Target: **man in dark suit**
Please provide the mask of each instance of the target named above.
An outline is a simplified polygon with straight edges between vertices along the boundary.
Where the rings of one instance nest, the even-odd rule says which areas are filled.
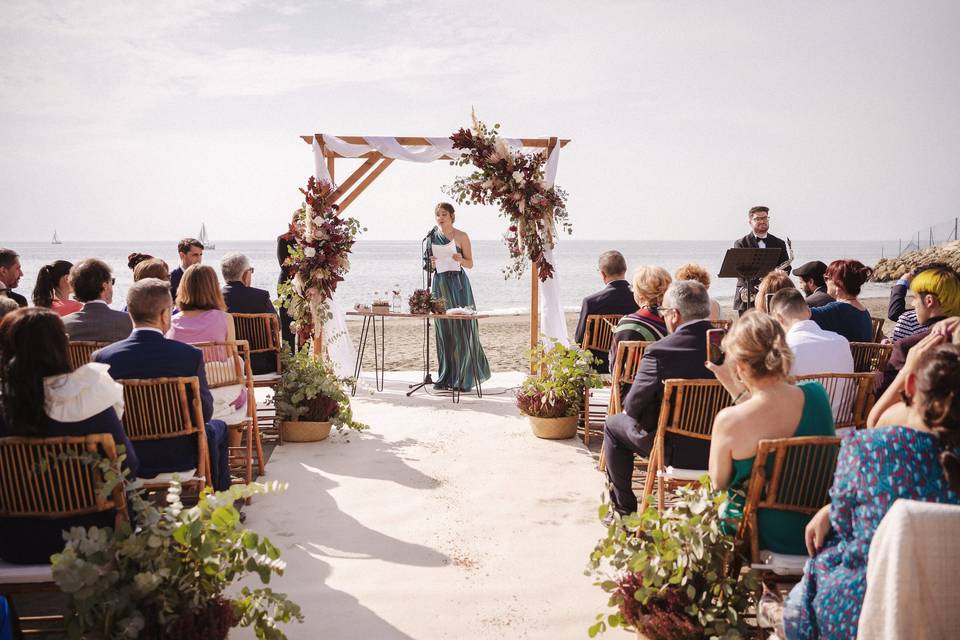
[[[792,273],[801,280],[801,291],[805,294],[807,306],[811,308],[822,306],[834,301],[827,291],[824,276],[828,266],[821,261],[811,261],[797,267]]]
[[[268,291],[251,287],[254,270],[245,254],[231,253],[220,259],[221,271],[226,284],[221,288],[228,313],[259,314],[269,313],[277,317],[277,311],[270,299]],[[276,372],[276,356],[272,353],[257,353],[251,355],[251,363],[254,375]]]
[[[178,252],[181,265],[170,272],[171,295],[174,301],[176,300],[177,291],[184,272],[188,267],[202,262],[204,246],[200,241],[193,238],[184,238],[178,244]]]
[[[224,422],[211,419],[213,411],[213,399],[207,384],[202,352],[193,346],[165,338],[164,333],[169,330],[172,305],[168,283],[155,278],[146,278],[131,285],[127,298],[128,310],[135,326],[131,337],[94,352],[93,360],[110,365],[110,375],[115,379],[142,379],[195,376],[199,379],[200,397],[211,462],[213,489],[220,491],[230,487],[227,428]],[[193,437],[179,437],[160,441],[138,442],[136,448],[140,463],[139,477],[149,478],[161,473],[190,470],[197,467],[197,443]]]
[[[114,279],[110,267],[100,260],[91,258],[80,262],[71,269],[69,278],[74,291],[75,298],[85,304],[81,310],[68,315],[63,318],[66,331],[71,341],[95,341],[114,342],[128,338],[133,328],[130,318],[127,314],[110,308],[108,304],[112,303]]]
[[[779,248],[781,254],[777,264],[788,262],[789,258],[786,242],[768,233],[769,227],[769,208],[764,206],[757,206],[750,209],[748,213],[748,221],[752,229],[751,233],[735,241],[734,248],[764,248],[768,249]],[[751,298],[756,294],[760,281],[766,274],[761,274],[758,278],[748,280],[738,277],[734,301],[734,308],[740,315],[747,309],[746,294],[749,285]],[[785,271],[790,274],[790,268],[787,264]]]
[[[599,259],[598,269],[606,288],[584,298],[575,335],[575,343],[582,344],[584,338],[587,315],[617,314],[625,315],[637,311],[638,307],[629,284],[625,278],[627,267],[623,255],[618,251],[613,250],[602,253]],[[608,353],[591,350],[598,361],[596,368],[599,373],[607,373],[609,369]]]
[[[632,489],[633,455],[649,457],[656,433],[665,380],[674,378],[691,379],[710,379],[715,377],[706,367],[706,332],[713,327],[710,321],[710,298],[703,284],[693,281],[674,281],[666,291],[661,312],[671,334],[647,347],[632,385],[624,401],[622,413],[607,417],[604,429],[604,453],[608,478],[613,487],[611,496],[618,513],[627,514],[637,510],[637,499]],[[709,441],[674,436],[668,433],[664,446],[665,464],[687,469],[708,469]]]
[[[14,250],[3,248],[0,251],[0,296],[5,296],[15,301],[21,307],[26,307],[28,304],[26,298],[13,290],[18,284],[23,275],[18,255]]]

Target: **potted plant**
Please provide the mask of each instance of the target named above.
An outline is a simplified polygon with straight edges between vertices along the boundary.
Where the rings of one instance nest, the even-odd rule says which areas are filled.
[[[255,572],[266,585],[273,574],[282,575],[286,564],[279,559],[280,552],[268,539],[242,527],[234,502],[254,495],[282,490],[287,486],[280,483],[237,485],[216,494],[205,488],[194,507],[185,508],[180,499],[181,485],[175,481],[170,486],[165,505],[158,507],[134,493],[130,496],[136,515],[137,531],[126,522],[118,528],[73,527],[67,535],[65,549],[51,558],[54,581],[68,597],[67,632],[70,638],[162,640],[223,639],[233,626],[253,626],[257,637],[275,640],[285,638],[277,623],[304,620],[297,605],[272,589],[243,587],[234,597],[225,594],[230,585]],[[115,473],[109,484],[121,481]]]
[[[352,379],[337,377],[330,363],[322,357],[316,357],[307,349],[300,349],[294,356],[286,346],[282,355],[282,373],[280,382],[271,401],[276,407],[283,434],[283,440],[294,442],[312,442],[326,439],[334,425],[339,432],[346,428],[359,431],[368,427],[354,420],[346,389]]]
[[[521,412],[529,417],[532,430],[537,437],[551,439],[564,439],[576,436],[578,413],[587,389],[602,386],[601,378],[592,368],[593,356],[589,351],[585,351],[576,346],[567,347],[557,342],[549,349],[539,343],[532,351],[535,369],[539,374],[527,376],[516,395],[516,403]]]
[[[624,517],[617,515],[609,526],[607,536],[598,543],[590,558],[589,568],[598,580],[595,584],[610,594],[609,605],[616,608],[616,613],[597,616],[597,621],[587,630],[590,638],[610,627],[623,627],[636,630],[638,638],[654,640],[683,640],[705,638],[742,638],[751,634],[743,615],[755,604],[759,581],[755,571],[743,573],[730,567],[740,564],[731,562],[736,553],[734,536],[721,531],[722,507],[727,499],[726,493],[713,491],[708,476],[704,476],[698,485],[678,489],[678,504],[661,514],[651,504],[643,511]],[[610,512],[611,505],[605,503],[599,510],[602,519]]]

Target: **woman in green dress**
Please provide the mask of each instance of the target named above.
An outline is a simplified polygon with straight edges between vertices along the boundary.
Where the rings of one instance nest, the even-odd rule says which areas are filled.
[[[439,369],[435,388],[467,391],[490,378],[489,365],[479,340],[477,320],[436,320],[435,330]],[[476,308],[471,286],[465,270],[473,267],[472,249],[469,237],[466,233],[454,227],[455,211],[450,203],[439,203],[435,209],[436,229],[432,232],[431,245],[447,245],[453,241],[455,249],[452,258],[459,265],[459,269],[436,273],[437,258],[432,250],[431,264],[434,269],[432,296],[445,299],[447,308]]]
[[[835,430],[830,400],[824,388],[817,382],[792,383],[789,377],[793,356],[780,325],[767,314],[750,310],[734,323],[721,344],[726,358],[722,366],[707,364],[734,399],[734,405],[720,411],[714,420],[708,471],[716,489],[727,489],[730,497],[726,515],[734,521],[727,526],[729,534],[735,532],[736,522],[742,515],[746,491],[760,440],[808,436],[835,436]],[[810,515],[762,508],[758,513],[758,532],[760,548],[777,553],[799,555],[806,553],[804,534]],[[772,458],[769,462],[768,472],[772,472]]]

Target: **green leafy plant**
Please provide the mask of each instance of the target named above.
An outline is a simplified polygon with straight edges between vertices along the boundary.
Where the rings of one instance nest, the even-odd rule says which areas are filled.
[[[362,430],[369,427],[354,420],[346,387],[352,383],[352,378],[338,378],[330,363],[323,358],[314,356],[309,349],[302,348],[294,355],[286,345],[282,354],[282,374],[280,383],[271,401],[276,407],[278,416],[281,420],[294,421],[330,421],[340,432],[345,429]]]
[[[71,638],[125,639],[130,638],[223,638],[231,626],[252,626],[260,640],[278,640],[286,637],[277,624],[303,619],[298,605],[272,589],[243,587],[235,598],[224,595],[228,587],[250,573],[256,573],[266,585],[273,574],[282,575],[285,567],[278,550],[268,539],[242,527],[234,502],[255,495],[282,491],[287,485],[276,482],[234,486],[223,492],[202,491],[195,506],[187,508],[181,503],[181,485],[175,481],[170,484],[165,506],[157,507],[134,491],[129,492],[136,516],[136,531],[127,522],[118,528],[74,527],[65,535],[66,547],[52,558],[53,579],[70,600],[66,631]],[[107,481],[102,489],[106,496],[121,479],[105,465]]]
[[[529,375],[521,385],[516,395],[516,405],[526,415],[536,417],[549,418],[576,415],[581,403],[586,389],[600,387],[603,381],[593,368],[594,357],[589,351],[585,351],[574,345],[567,347],[557,342],[548,348],[541,343],[532,349],[531,353],[538,375]]]
[[[599,615],[587,632],[592,638],[609,627],[635,628],[653,640],[682,640],[697,638],[742,638],[749,633],[743,614],[755,603],[759,582],[756,572],[730,571],[736,553],[734,537],[722,531],[722,508],[727,499],[726,493],[712,490],[708,476],[703,476],[698,486],[679,488],[677,505],[660,514],[650,503],[644,511],[622,517],[616,513],[605,538],[599,541],[590,558],[588,573],[599,579],[595,584],[611,595],[608,605],[617,609],[616,613]],[[605,518],[612,508],[609,503],[600,506],[599,517]]]

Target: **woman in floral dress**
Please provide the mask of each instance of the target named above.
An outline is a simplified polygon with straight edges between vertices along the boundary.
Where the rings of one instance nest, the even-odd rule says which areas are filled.
[[[878,421],[880,425],[890,424],[885,416],[895,416],[892,426],[879,426],[861,431],[842,446],[831,493],[832,503],[817,513],[806,528],[806,543],[812,558],[807,564],[802,581],[791,592],[785,604],[783,623],[787,640],[824,638],[845,639],[855,638],[866,588],[867,559],[873,534],[891,505],[899,498],[960,505],[960,459],[957,455],[960,439],[960,347],[953,345],[938,346],[944,336],[931,335],[912,349],[901,373],[877,404],[880,409],[891,408]],[[897,407],[896,399],[902,396],[904,402]]]

